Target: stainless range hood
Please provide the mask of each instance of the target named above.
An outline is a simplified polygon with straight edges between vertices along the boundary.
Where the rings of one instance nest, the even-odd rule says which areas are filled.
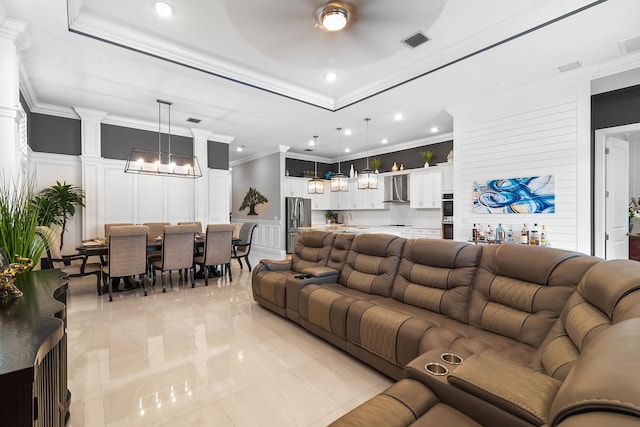
[[[399,174],[395,175],[385,176],[384,181],[385,198],[382,203],[409,203],[409,174]]]

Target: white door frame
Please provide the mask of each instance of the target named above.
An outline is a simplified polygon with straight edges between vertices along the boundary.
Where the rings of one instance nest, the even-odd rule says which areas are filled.
[[[605,212],[606,208],[605,193],[605,151],[606,141],[609,136],[624,136],[624,134],[635,132],[640,132],[640,122],[632,124],[602,129],[596,130],[594,140],[594,186],[593,190],[594,210],[594,234],[593,238],[594,244],[594,255],[599,257],[604,258],[606,253],[605,248],[605,243],[606,219]]]

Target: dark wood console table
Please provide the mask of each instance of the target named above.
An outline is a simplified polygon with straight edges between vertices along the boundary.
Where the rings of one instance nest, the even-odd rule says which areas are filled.
[[[68,286],[68,278],[58,270],[43,270],[19,275],[15,285],[24,292],[23,298],[11,299],[0,304],[0,397],[0,424],[8,426],[64,426],[69,416],[69,393],[67,389],[66,293]]]

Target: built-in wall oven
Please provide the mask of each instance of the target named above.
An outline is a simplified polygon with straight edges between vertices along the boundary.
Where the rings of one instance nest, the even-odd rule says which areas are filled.
[[[442,239],[453,239],[453,220],[454,210],[453,193],[443,193],[442,196]]]

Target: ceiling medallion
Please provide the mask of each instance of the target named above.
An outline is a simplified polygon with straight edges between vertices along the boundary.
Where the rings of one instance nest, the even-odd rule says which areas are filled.
[[[356,10],[354,6],[345,1],[330,1],[317,9],[314,14],[314,19],[317,27],[325,31],[332,32],[340,31],[349,27],[356,21]]]

